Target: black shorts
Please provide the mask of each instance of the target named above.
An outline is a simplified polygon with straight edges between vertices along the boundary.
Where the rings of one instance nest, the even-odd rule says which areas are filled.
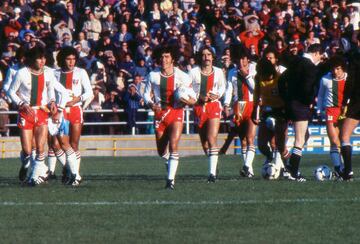
[[[346,112],[346,117],[349,118],[357,120],[360,120],[360,103],[352,104],[351,103],[348,105],[347,114]]]
[[[267,118],[272,117],[277,120],[281,120],[286,121],[287,119],[286,111],[285,108],[275,108],[267,106],[262,106],[261,111],[261,119],[262,121],[266,121]]]
[[[292,121],[309,121],[312,117],[312,112],[309,106],[310,105],[305,105],[297,101],[290,101],[287,105],[287,111],[288,119]]]

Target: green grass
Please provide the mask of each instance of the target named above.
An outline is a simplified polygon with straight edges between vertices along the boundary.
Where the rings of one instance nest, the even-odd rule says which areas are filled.
[[[207,162],[205,156],[181,158],[177,178],[175,191],[165,190],[165,168],[161,159],[153,157],[103,158],[84,158],[82,164],[83,184],[78,188],[65,187],[58,181],[53,181],[46,185],[32,188],[19,186],[16,177],[19,164],[17,159],[0,160],[0,243],[7,243],[358,243],[358,225],[360,218],[360,180],[356,178],[353,182],[317,182],[312,179],[312,171],[316,166],[326,163],[330,164],[329,155],[304,156],[301,166],[302,173],[310,180],[305,183],[290,182],[285,180],[273,181],[262,180],[258,175],[263,158],[258,156],[255,163],[257,176],[253,180],[243,179],[238,176],[240,161],[238,156],[224,156],[220,158],[219,169],[219,179],[216,184],[206,184]],[[355,176],[359,175],[359,167],[360,156],[353,156]]]

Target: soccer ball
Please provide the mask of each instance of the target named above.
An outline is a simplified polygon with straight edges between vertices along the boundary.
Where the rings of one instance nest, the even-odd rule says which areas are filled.
[[[187,100],[191,98],[196,99],[196,94],[192,88],[188,87],[180,86],[182,87],[179,87],[175,90],[174,97],[176,101]]]
[[[268,163],[263,165],[261,173],[263,178],[269,180],[274,180],[279,178],[280,174],[280,167],[277,166],[273,163]]]
[[[321,181],[330,180],[332,179],[332,172],[330,168],[326,165],[322,165],[318,167],[317,167],[314,172],[314,176],[317,181]]]

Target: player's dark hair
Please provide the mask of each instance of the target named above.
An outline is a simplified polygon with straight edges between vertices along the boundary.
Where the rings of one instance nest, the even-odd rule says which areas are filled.
[[[336,56],[331,57],[329,61],[330,67],[332,69],[340,66],[345,72],[347,66],[346,63],[345,59],[342,57],[338,55],[334,55]]]
[[[25,65],[30,66],[32,66],[35,62],[35,60],[39,58],[46,57],[46,53],[44,48],[40,46],[36,46],[28,50],[25,54]]]
[[[257,78],[260,79],[268,80],[272,77],[274,78],[277,74],[276,68],[275,67],[268,59],[264,58],[263,58],[258,61],[256,66]]]
[[[278,53],[274,47],[270,46],[266,48],[263,52],[263,57],[265,58],[267,54],[272,53],[273,53],[276,59],[279,59],[279,57]]]
[[[202,64],[202,54],[204,50],[208,50],[211,54],[213,58],[213,61],[215,61],[216,57],[214,50],[213,51],[212,47],[208,46],[204,46],[200,48],[199,52],[198,52],[196,57],[196,61],[198,64]]]
[[[174,61],[174,64],[176,64],[178,60],[179,56],[179,47],[175,45],[164,45],[166,46],[161,46],[154,49],[153,55],[155,59],[158,64],[160,63],[161,56],[165,53],[170,53],[170,54]]]
[[[237,63],[239,60],[245,57],[247,57],[249,60],[250,55],[248,49],[242,45],[235,45],[231,47],[233,56],[233,61]]]
[[[74,55],[77,63],[79,56],[79,55],[77,51],[74,47],[68,46],[66,46],[62,48],[57,55],[56,59],[57,61],[58,66],[63,69],[67,67],[66,66],[65,60],[68,56],[73,55]]]

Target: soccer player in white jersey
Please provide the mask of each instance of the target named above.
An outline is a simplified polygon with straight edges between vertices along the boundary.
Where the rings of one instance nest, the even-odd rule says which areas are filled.
[[[317,107],[319,115],[323,111],[325,112],[325,116],[327,132],[330,142],[330,154],[334,167],[337,176],[341,176],[343,167],[340,152],[340,131],[344,117],[340,115],[347,111],[343,111],[342,107],[344,96],[345,87],[347,78],[346,68],[346,64],[342,57],[334,56],[329,60],[331,71],[321,78],[320,85],[317,97]]]
[[[78,54],[75,48],[71,47],[64,47],[59,52],[57,56],[57,62],[60,68],[60,69],[54,72],[57,79],[70,93],[72,99],[67,104],[64,113],[64,118],[70,122],[70,133],[69,135],[71,148],[75,151],[76,159],[76,163],[73,165],[68,165],[71,172],[71,177],[67,183],[73,185],[77,185],[81,183],[80,168],[80,163],[81,157],[79,149],[79,144],[83,123],[84,122],[83,117],[82,103],[93,96],[93,93],[87,72],[83,69],[76,66],[76,63],[78,59]],[[55,139],[52,144],[55,154],[60,161],[60,162],[64,162],[65,154],[68,159],[70,152],[61,150],[59,143],[58,145]],[[54,170],[56,161],[55,159],[55,163],[50,162],[50,171]]]
[[[158,154],[167,160],[167,177],[166,188],[172,190],[174,187],[175,177],[178,165],[179,158],[178,149],[178,145],[183,129],[183,122],[184,114],[183,103],[190,105],[196,103],[195,99],[191,99],[181,102],[174,100],[174,93],[176,89],[183,86],[187,87],[191,87],[192,83],[189,76],[174,66],[177,59],[177,51],[175,47],[170,46],[166,46],[156,50],[155,54],[161,66],[160,70],[150,72],[147,78],[144,94],[144,101],[155,113],[155,132]]]
[[[194,111],[195,115],[198,119],[199,134],[202,146],[205,153],[209,158],[209,169],[208,182],[216,182],[216,175],[219,149],[217,143],[217,137],[220,125],[221,113],[223,108],[219,100],[224,94],[226,84],[225,81],[225,76],[222,69],[213,66],[213,62],[216,55],[210,47],[204,46],[206,47],[201,48],[199,52],[200,67],[193,68],[190,72],[190,76],[192,80],[194,90],[198,97],[197,103],[194,106]]]
[[[29,179],[29,184],[36,185],[43,183],[47,180],[48,173],[48,169],[44,162],[45,159],[44,146],[46,142],[48,130],[47,126],[48,116],[48,112],[51,112],[53,115],[57,113],[54,90],[56,86],[56,79],[52,70],[45,66],[45,50],[40,47],[34,47],[26,53],[25,67],[21,68],[17,73],[9,89],[9,95],[12,101],[19,107],[18,126],[20,129],[20,136],[22,148],[22,155],[21,159],[22,163],[21,172],[26,177],[28,167],[30,166],[32,145],[33,138],[35,138],[36,152],[36,156]],[[60,103],[60,107],[65,107],[66,100],[68,96],[67,90],[57,87],[64,99]]]
[[[239,132],[239,136],[242,142],[242,153],[244,161],[244,165],[240,171],[241,175],[248,178],[252,178],[254,175],[252,164],[255,156],[255,149],[254,142],[256,131],[256,125],[252,119],[252,115],[254,108],[253,96],[255,83],[254,79],[256,74],[256,64],[249,61],[247,50],[246,49],[240,48],[235,51],[234,59],[235,57],[238,67],[231,69],[228,74],[226,91],[225,92],[224,104],[225,108],[224,109],[227,116],[228,116],[230,108],[231,100],[234,99],[233,105],[234,117],[234,121]]]

